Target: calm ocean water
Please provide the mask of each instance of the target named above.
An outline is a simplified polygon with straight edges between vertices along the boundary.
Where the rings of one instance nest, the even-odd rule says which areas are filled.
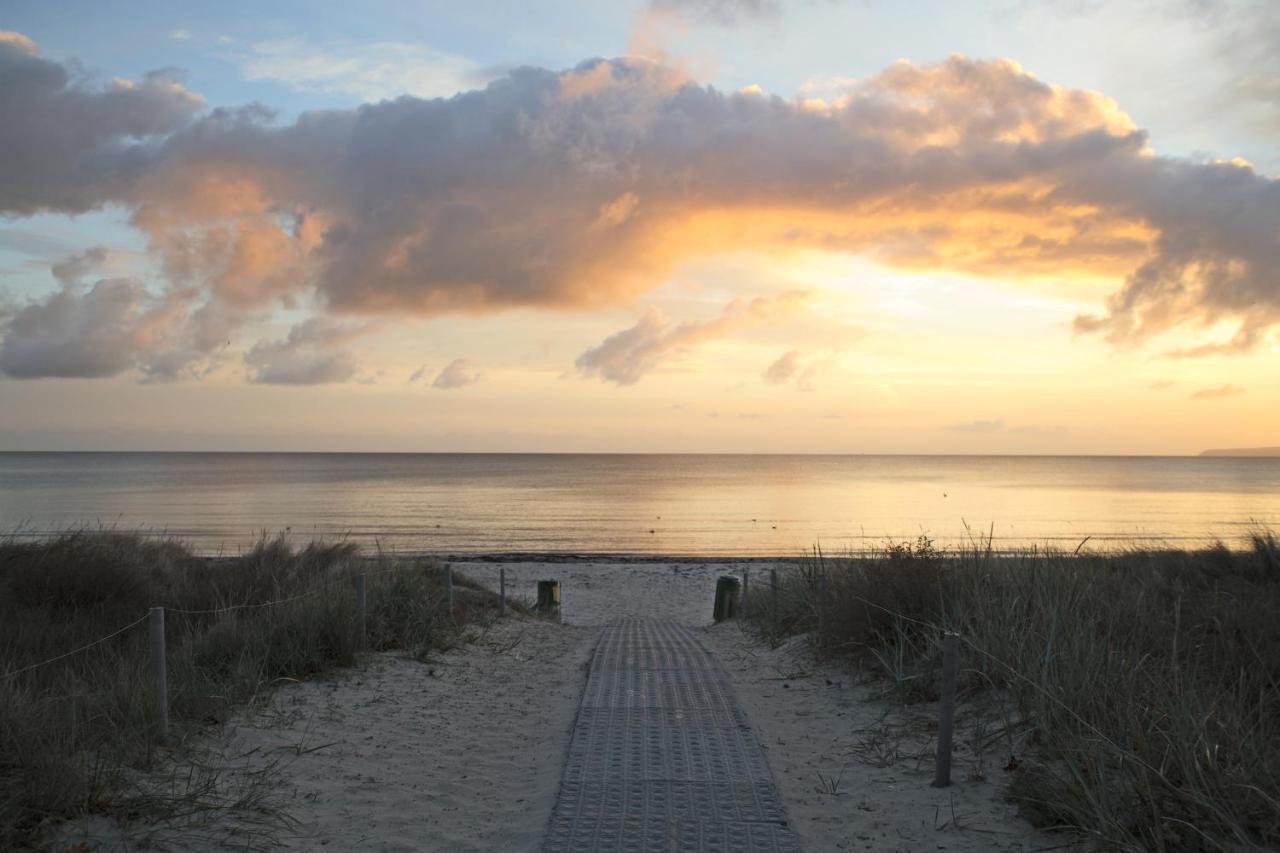
[[[788,555],[820,543],[827,552],[868,549],[925,533],[950,546],[993,530],[997,549],[1046,543],[1072,549],[1088,535],[1090,549],[1135,544],[1198,545],[1217,538],[1239,543],[1253,522],[1280,530],[1280,459],[1111,457],[391,454],[0,453],[0,529],[38,535],[76,525],[105,525],[177,535],[202,552],[236,552],[265,531],[288,531],[296,539],[345,537],[387,549],[455,554],[506,552],[593,552],[728,555]]]

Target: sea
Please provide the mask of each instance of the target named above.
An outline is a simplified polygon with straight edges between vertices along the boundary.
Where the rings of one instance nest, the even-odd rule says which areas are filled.
[[[1239,548],[1256,529],[1280,530],[1280,458],[876,455],[688,455],[0,452],[0,534],[36,538],[73,528],[109,528],[177,538],[201,554],[236,554],[264,536],[285,535],[295,542],[348,540],[372,551],[450,555],[583,555],[606,554],[724,557],[798,556],[819,547],[825,554],[868,553],[925,535],[942,548],[991,547],[998,551],[1044,548],[1103,551],[1139,547],[1200,547],[1220,541]]]

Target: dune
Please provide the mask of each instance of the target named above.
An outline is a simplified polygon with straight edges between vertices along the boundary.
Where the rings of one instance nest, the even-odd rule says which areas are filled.
[[[932,789],[927,717],[908,720],[836,668],[818,666],[800,644],[770,650],[747,635],[736,622],[709,625],[716,578],[732,564],[649,562],[530,562],[455,564],[473,578],[496,585],[500,564],[513,596],[531,598],[538,578],[558,578],[563,588],[562,624],[515,616],[500,620],[469,643],[421,663],[392,652],[367,655],[358,667],[278,689],[267,706],[243,713],[220,734],[219,753],[272,773],[270,808],[289,818],[267,826],[236,811],[199,824],[136,826],[118,839],[95,823],[66,828],[62,842],[88,841],[91,849],[121,849],[143,837],[199,852],[264,848],[287,844],[295,849],[362,850],[537,851],[552,810],[589,658],[599,626],[621,616],[663,616],[697,627],[695,634],[720,659],[766,752],[793,826],[808,851],[930,849],[958,851],[1029,850],[1063,842],[1033,830],[1002,797],[999,767],[962,775],[950,789]],[[894,747],[873,757],[867,744],[880,738]],[[769,566],[754,563],[751,574],[763,580]]]

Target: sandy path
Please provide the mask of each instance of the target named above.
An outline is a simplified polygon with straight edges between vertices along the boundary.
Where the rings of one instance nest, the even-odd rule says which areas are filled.
[[[592,646],[602,625],[624,616],[668,618],[692,627],[730,675],[752,728],[764,747],[788,815],[809,853],[840,850],[899,851],[1015,851],[1060,847],[1065,839],[1035,832],[1003,799],[1003,760],[994,754],[983,764],[984,782],[969,778],[975,763],[959,754],[952,789],[931,788],[932,759],[916,760],[929,738],[919,727],[904,737],[884,726],[887,705],[853,684],[849,672],[815,665],[800,645],[772,651],[748,638],[734,622],[708,628],[716,576],[742,568],[728,563],[598,562],[529,562],[505,563],[510,594],[532,598],[537,579],[556,578],[563,584],[563,625],[513,618],[499,621],[480,642],[454,651],[427,665],[390,654],[371,655],[360,667],[277,690],[269,712],[237,719],[223,753],[255,761],[289,757],[274,785],[279,806],[298,822],[298,831],[280,836],[299,850],[536,851],[553,809]],[[231,820],[168,844],[170,849],[243,850],[248,824]],[[496,589],[499,563],[455,562],[454,566]],[[102,850],[119,849],[98,826],[90,835]],[[876,767],[864,759],[891,753],[895,758]],[[752,564],[752,579],[767,577],[767,565]],[[839,780],[833,795],[819,776]]]
[[[984,780],[973,778],[980,765],[963,747],[964,719],[959,717],[951,788],[931,788],[934,767],[928,728],[932,705],[913,706],[909,718],[900,716],[890,704],[872,697],[868,688],[853,684],[848,670],[817,664],[800,642],[774,650],[751,639],[733,622],[695,632],[731,675],[750,723],[762,743],[792,823],[807,851],[905,851],[942,850],[966,853],[1060,849],[1067,839],[1035,831],[1001,795],[1006,782],[1000,755],[992,753],[981,765]],[[839,780],[833,793],[826,780]]]
[[[572,725],[595,630],[515,619],[498,622],[482,642],[440,657],[438,664],[425,664],[389,655],[378,655],[360,670],[281,691],[274,704],[289,716],[285,726],[270,718],[239,727],[238,741],[268,749],[300,743],[335,745],[297,758],[286,771],[293,796],[283,805],[302,825],[299,848],[460,851],[535,850],[540,841],[558,789],[565,743]]]
[[[267,708],[237,718],[217,751],[257,768],[284,757],[272,780],[272,804],[297,822],[293,830],[263,829],[236,812],[210,826],[131,826],[127,840],[97,824],[63,836],[61,849],[79,837],[93,850],[130,850],[153,845],[167,849],[215,851],[272,848],[282,843],[295,850],[370,851],[535,851],[542,840],[558,789],[568,740],[584,683],[586,664],[599,630],[518,618],[500,620],[478,641],[423,663],[392,654],[371,654],[358,667],[278,689]]]
[[[508,589],[512,596],[535,600],[538,579],[559,579],[562,589],[562,615],[565,622],[578,625],[602,625],[625,616],[667,618],[690,626],[708,624],[711,620],[716,577],[726,573],[741,573],[741,566],[730,563],[674,562],[613,562],[603,560],[576,562],[516,562],[501,564],[506,570]],[[453,566],[478,581],[497,589],[500,564],[491,562],[453,562]],[[764,578],[768,572],[768,564],[754,563],[751,567],[752,578]]]

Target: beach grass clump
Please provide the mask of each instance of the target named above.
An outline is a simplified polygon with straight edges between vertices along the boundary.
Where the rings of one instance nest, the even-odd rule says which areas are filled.
[[[961,634],[961,695],[1007,697],[1016,719],[1004,722],[1013,776],[1010,793],[1037,824],[1085,831],[1108,846],[1147,851],[1280,849],[1280,545],[1271,533],[1258,532],[1249,550],[1143,551],[1082,555],[1039,550],[1010,556],[980,546],[944,555],[926,539],[891,547],[882,557],[833,559],[818,553],[781,575],[776,605],[752,602],[752,620],[771,639],[807,632],[820,654],[847,656],[881,679],[902,702],[934,701],[938,696],[942,631]]]
[[[419,658],[457,643],[468,625],[497,615],[498,597],[463,576],[453,575],[454,608],[448,609],[444,567],[436,562],[388,558],[362,559],[351,544],[312,544],[296,549],[283,538],[264,537],[251,551],[234,558],[202,559],[174,541],[106,530],[73,531],[43,542],[0,542],[0,765],[0,848],[33,843],[48,825],[76,816],[163,817],[157,809],[183,813],[203,806],[194,800],[216,788],[205,768],[193,773],[191,795],[162,798],[128,793],[127,781],[163,760],[178,760],[191,736],[284,681],[300,679],[353,663],[361,650],[405,649]],[[165,607],[171,737],[163,744],[157,740],[154,695],[148,675],[147,612],[156,605]],[[366,610],[361,620],[353,588],[354,575],[366,574]],[[62,659],[54,658],[105,637],[109,639]]]

